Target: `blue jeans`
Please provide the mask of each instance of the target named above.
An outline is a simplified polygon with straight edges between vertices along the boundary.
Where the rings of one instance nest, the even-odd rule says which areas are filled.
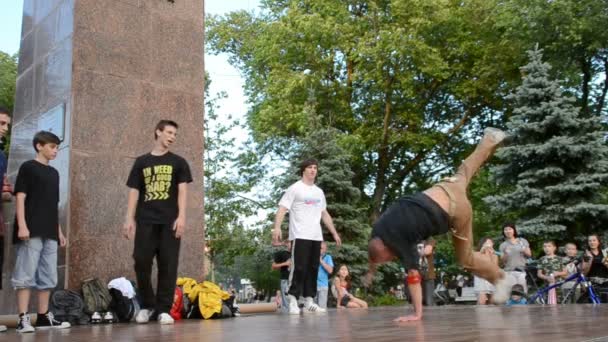
[[[11,280],[13,288],[18,289],[35,288],[39,290],[47,290],[55,288],[57,284],[57,263],[58,241],[50,239],[43,239],[39,237],[34,237],[28,240],[20,242],[16,244],[16,261]]]
[[[287,311],[289,310],[289,304],[286,296],[289,289],[289,280],[287,279],[281,279],[280,283],[281,289],[281,305],[282,310]]]

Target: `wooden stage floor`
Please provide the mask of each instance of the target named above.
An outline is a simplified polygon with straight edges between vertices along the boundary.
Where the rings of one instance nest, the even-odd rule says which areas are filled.
[[[85,341],[89,342],[106,341],[257,341],[424,341],[539,341],[546,342],[569,341],[608,341],[608,305],[583,305],[498,307],[456,306],[427,308],[423,322],[393,323],[392,319],[406,311],[404,307],[392,307],[372,308],[368,310],[330,310],[327,314],[319,315],[294,316],[283,314],[261,314],[221,320],[197,321],[190,320],[180,321],[172,326],[161,326],[153,322],[146,325],[126,324],[82,326],[64,330],[38,331],[32,334],[19,335],[13,330],[0,334],[0,341],[46,341]]]

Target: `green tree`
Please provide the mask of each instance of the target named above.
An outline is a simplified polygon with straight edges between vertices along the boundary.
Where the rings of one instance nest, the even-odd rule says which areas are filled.
[[[10,56],[10,55],[4,52],[0,51],[0,105],[12,111],[14,103],[17,73],[17,55]]]
[[[246,197],[255,184],[255,177],[249,176],[256,173],[256,156],[247,149],[240,149],[236,146],[235,135],[235,130],[240,129],[239,122],[229,117],[219,118],[216,112],[218,101],[227,95],[222,93],[212,97],[206,96],[207,100],[205,106],[206,114],[204,123],[205,143],[204,174],[205,220],[205,231],[209,257],[215,266],[221,253],[222,265],[231,265],[237,255],[252,255],[256,250],[257,231],[248,226],[246,221],[256,214],[262,204]],[[211,80],[207,79],[206,86],[206,93]]]
[[[0,106],[7,108],[11,113],[13,109],[16,88],[17,68],[17,55],[11,56],[1,51],[0,52]],[[5,153],[8,153],[10,146],[10,132],[9,135],[4,137],[2,147]]]
[[[519,229],[538,235],[563,238],[581,233],[586,233],[605,226],[608,218],[608,207],[600,189],[608,183],[608,148],[605,141],[606,133],[597,118],[584,115],[573,105],[574,99],[563,94],[559,82],[552,80],[549,75],[550,65],[542,61],[542,52],[538,48],[529,52],[529,63],[521,69],[524,75],[522,84],[510,98],[515,102],[514,114],[506,125],[513,136],[512,145],[499,149],[497,156],[505,162],[495,167],[494,174],[501,183],[511,187],[512,191],[501,195],[488,197],[488,201],[500,211],[514,211],[518,213]]]
[[[502,2],[500,9],[497,13],[498,28],[506,42],[525,42],[525,47],[537,43],[542,47],[545,60],[553,66],[553,76],[563,80],[562,86],[572,89],[576,96],[582,115],[595,115],[606,114],[605,102],[608,89],[608,81],[606,74],[608,67],[608,30],[601,29],[608,20],[608,2],[593,0],[512,0]]]
[[[304,1],[266,0],[259,15],[237,11],[224,17],[208,17],[208,42],[211,52],[226,52],[247,79],[246,90],[253,105],[247,119],[255,140],[263,148],[284,153],[299,138],[305,136],[307,127],[306,102],[311,88],[316,96],[315,110],[324,126],[334,127],[346,134],[340,143],[351,153],[350,165],[354,173],[353,182],[367,201],[371,220],[375,219],[384,207],[402,194],[446,170],[468,146],[468,138],[489,122],[500,124],[504,87],[517,78],[517,65],[522,56],[492,32],[493,21],[491,15],[495,1],[473,1],[462,3],[442,0],[368,1],[312,0]]]

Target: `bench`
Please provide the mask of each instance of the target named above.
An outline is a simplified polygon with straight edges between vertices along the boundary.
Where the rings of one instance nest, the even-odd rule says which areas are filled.
[[[473,287],[463,287],[462,292],[462,296],[459,297],[455,296],[455,302],[458,303],[462,303],[466,304],[471,303],[477,303],[477,296],[475,292]],[[456,292],[455,289],[454,292]]]

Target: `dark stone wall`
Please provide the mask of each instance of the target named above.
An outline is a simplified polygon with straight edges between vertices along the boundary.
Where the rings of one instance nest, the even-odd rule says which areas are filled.
[[[63,142],[57,158],[50,164],[59,170],[61,179],[60,221],[69,240],[69,247],[61,251],[59,257],[59,287],[79,289],[83,278],[98,277],[105,281],[122,275],[133,279],[132,242],[121,237],[127,198],[126,179],[135,157],[152,149],[154,125],[162,118],[175,120],[181,126],[174,151],[189,160],[194,179],[189,188],[187,233],[182,242],[179,274],[200,278],[203,271],[204,238],[203,217],[203,98],[204,80],[203,63],[204,17],[203,0],[180,0],[173,3],[163,0],[25,0],[19,69],[9,162],[9,178],[13,183],[20,164],[34,157],[31,139],[37,130],[62,127],[58,122],[63,110]],[[14,294],[10,287],[10,277],[14,263],[14,250],[11,244],[14,207],[10,204],[5,206],[7,230],[3,279],[3,289],[0,293],[0,314],[14,312]]]

